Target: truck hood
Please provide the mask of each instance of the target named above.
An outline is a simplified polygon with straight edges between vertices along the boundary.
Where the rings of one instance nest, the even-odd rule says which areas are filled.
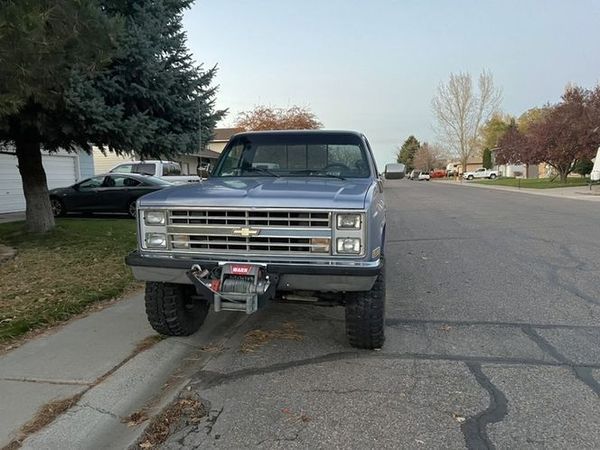
[[[140,200],[141,207],[200,207],[289,208],[360,209],[364,208],[366,195],[372,182],[370,178],[340,180],[331,178],[299,177],[241,177],[237,178],[211,178],[205,181],[188,185],[172,187],[143,196]]]

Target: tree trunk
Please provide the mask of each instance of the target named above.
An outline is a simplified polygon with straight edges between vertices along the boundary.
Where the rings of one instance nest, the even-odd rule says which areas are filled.
[[[26,225],[29,232],[41,233],[46,232],[54,228],[55,224],[50,202],[48,191],[46,175],[42,163],[42,159],[40,143],[34,140],[23,139],[16,141],[16,149],[19,171],[21,176],[23,189],[26,202]]]

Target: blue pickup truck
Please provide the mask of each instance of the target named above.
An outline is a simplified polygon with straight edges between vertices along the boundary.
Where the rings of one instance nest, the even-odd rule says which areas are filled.
[[[345,307],[347,336],[352,346],[371,349],[380,348],[384,342],[385,283],[384,270],[384,252],[386,217],[383,186],[370,146],[364,135],[354,131],[273,131],[240,133],[232,137],[215,166],[209,179],[200,183],[173,187],[144,196],[138,200],[138,249],[125,259],[137,279],[146,281],[145,302],[149,322],[157,332],[167,335],[188,335],[197,331],[204,321],[212,304],[215,312],[226,310],[253,313],[268,301],[329,303],[334,302]]]

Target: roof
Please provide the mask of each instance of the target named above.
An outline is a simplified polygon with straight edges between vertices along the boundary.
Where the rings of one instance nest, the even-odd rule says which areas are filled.
[[[227,142],[235,134],[244,130],[237,128],[215,128],[213,132],[213,136],[210,142]]]
[[[236,133],[236,136],[247,135],[251,135],[256,136],[263,135],[267,136],[274,135],[283,135],[288,134],[292,135],[294,134],[298,135],[302,134],[309,135],[351,135],[362,138],[363,134],[359,132],[348,130],[335,130],[313,129],[297,129],[295,130],[268,130],[248,131],[244,131]]]
[[[220,155],[220,153],[210,150],[206,149],[195,153],[193,153],[193,156],[197,156],[205,158],[213,159],[217,159]]]

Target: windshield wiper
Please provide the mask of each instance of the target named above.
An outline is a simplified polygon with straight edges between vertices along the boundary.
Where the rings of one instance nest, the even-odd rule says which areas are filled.
[[[276,177],[280,177],[280,175],[275,173],[268,169],[259,167],[247,167],[242,170],[245,172],[256,172],[266,174],[270,176]]]
[[[305,170],[297,170],[290,172],[290,176],[292,174],[304,174],[315,177],[334,178],[342,180],[346,180],[346,178],[340,175],[336,175],[331,173],[324,172],[317,170],[307,169],[303,169]]]

